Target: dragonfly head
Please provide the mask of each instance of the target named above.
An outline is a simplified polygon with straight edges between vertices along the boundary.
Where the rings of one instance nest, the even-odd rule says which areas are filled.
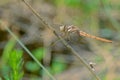
[[[63,32],[65,31],[65,26],[63,25],[61,26],[60,27],[60,31]]]

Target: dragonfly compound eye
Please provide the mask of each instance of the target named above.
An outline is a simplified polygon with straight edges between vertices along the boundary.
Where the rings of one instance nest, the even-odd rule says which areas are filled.
[[[65,26],[60,26],[60,31],[63,31],[61,32],[65,31]]]

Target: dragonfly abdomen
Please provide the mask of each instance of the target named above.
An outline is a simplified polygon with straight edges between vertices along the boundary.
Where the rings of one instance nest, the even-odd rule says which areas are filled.
[[[80,31],[80,35],[83,36],[90,38],[91,38],[101,41],[106,42],[110,42],[111,43],[113,41],[102,38],[98,37],[85,33],[87,32]]]

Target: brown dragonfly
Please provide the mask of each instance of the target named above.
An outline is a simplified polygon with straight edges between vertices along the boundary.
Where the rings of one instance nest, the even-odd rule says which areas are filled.
[[[66,35],[67,35],[72,32],[76,32],[81,36],[82,36],[95,39],[101,41],[111,43],[113,42],[110,40],[99,37],[91,35],[85,32],[80,30],[75,26],[71,25],[72,26],[60,26],[60,31],[65,33],[63,34]]]

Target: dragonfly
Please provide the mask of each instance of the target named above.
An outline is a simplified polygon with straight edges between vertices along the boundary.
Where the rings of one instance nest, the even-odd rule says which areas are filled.
[[[83,31],[79,30],[79,28],[77,28],[77,26],[72,25],[68,26],[62,25],[64,26],[60,26],[60,31],[63,32],[64,32],[64,36],[70,34],[68,33],[76,32],[81,36],[90,38],[94,39],[105,42],[112,43],[112,41],[107,39],[95,36],[87,33]]]

